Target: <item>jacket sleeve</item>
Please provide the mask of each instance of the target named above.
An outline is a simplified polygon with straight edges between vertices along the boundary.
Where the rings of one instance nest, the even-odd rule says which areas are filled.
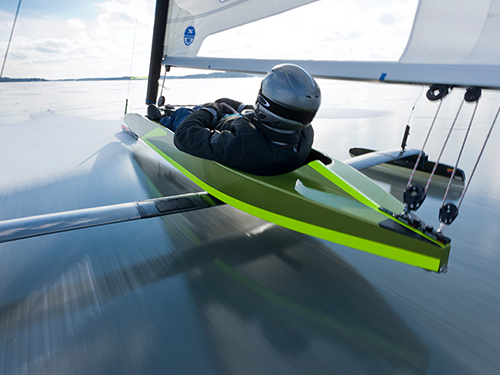
[[[247,109],[251,109],[255,108],[251,105],[247,105],[241,102],[232,99],[226,98],[221,98],[217,100],[216,99],[215,103],[223,103],[230,106],[232,109],[238,113],[240,113],[244,110]]]
[[[231,166],[236,166],[240,163],[242,156],[244,137],[239,136],[240,129],[236,126],[221,130],[217,129],[213,123],[213,115],[207,110],[200,109],[187,117],[175,131],[174,140],[175,146],[182,151],[195,156],[216,161]]]

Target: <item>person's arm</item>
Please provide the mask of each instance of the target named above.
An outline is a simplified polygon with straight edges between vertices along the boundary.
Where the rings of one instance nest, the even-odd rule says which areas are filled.
[[[188,116],[176,130],[174,137],[174,143],[177,148],[192,155],[207,159],[214,160],[229,165],[236,165],[240,162],[243,138],[238,136],[239,130],[237,126],[228,130],[219,130],[215,128],[214,117],[213,113],[210,109],[202,108]]]
[[[227,98],[221,98],[217,100],[216,99],[216,103],[220,103],[221,104],[223,103],[229,106],[235,111],[240,114],[243,110],[247,109],[251,109],[255,108],[251,105],[247,105],[241,102]]]

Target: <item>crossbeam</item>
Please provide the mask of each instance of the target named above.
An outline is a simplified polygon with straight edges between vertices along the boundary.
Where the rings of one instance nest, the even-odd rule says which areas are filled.
[[[122,222],[168,215],[217,206],[225,203],[205,192],[201,192],[146,200],[113,205],[82,209],[0,221],[0,243],[74,230]]]

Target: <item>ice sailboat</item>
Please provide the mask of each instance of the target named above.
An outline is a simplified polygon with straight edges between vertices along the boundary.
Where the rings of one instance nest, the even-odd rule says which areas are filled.
[[[129,114],[124,118],[128,129],[143,140],[159,154],[211,195],[241,210],[269,221],[294,230],[426,269],[439,272],[446,268],[450,249],[450,239],[410,214],[421,202],[410,207],[405,200],[405,206],[365,176],[358,172],[357,168],[401,160],[406,162],[417,155],[416,168],[423,154],[417,150],[365,155],[348,164],[325,156],[310,158],[309,163],[290,173],[269,177],[259,177],[240,172],[214,162],[197,158],[180,152],[173,144],[173,133],[141,115]],[[490,15],[495,8],[495,2],[481,4],[474,8],[475,26],[458,44],[454,34],[465,34],[456,17],[445,17],[438,27],[432,29],[427,26],[435,23],[436,12],[447,2],[420,1],[409,42],[399,62],[371,62],[250,59],[202,57],[197,55],[201,45],[207,36],[307,4],[313,1],[294,1],[278,4],[261,1],[217,1],[198,3],[182,0],[165,2],[158,0],[147,99],[147,103],[157,103],[160,67],[180,67],[265,74],[274,65],[287,62],[302,66],[315,77],[323,78],[428,85],[432,85],[430,93],[436,100],[444,97],[450,86],[498,88],[500,81],[493,79],[500,72],[493,56],[482,58],[492,46],[491,28],[495,28],[496,19]],[[458,13],[468,14],[472,6],[465,1],[449,9],[459,9]],[[456,167],[450,179],[463,176]],[[440,32],[451,28],[452,32]]]
[[[127,114],[125,118],[126,130],[137,136],[181,172],[203,189],[207,193],[135,203],[130,205],[103,207],[94,212],[82,210],[65,215],[45,216],[0,224],[0,242],[87,226],[105,224],[211,207],[223,202],[250,214],[293,230],[432,271],[440,272],[446,269],[450,250],[450,239],[418,219],[400,202],[348,163],[314,152],[307,164],[290,173],[266,177],[250,175],[212,161],[200,159],[183,153],[174,147],[172,132],[139,114]],[[371,62],[210,58],[198,56],[199,48],[207,36],[283,12],[313,2],[297,0],[279,3],[260,0],[215,0],[200,2],[185,0],[157,0],[147,99],[147,103],[158,103],[158,82],[162,67],[184,67],[265,74],[273,65],[289,62],[302,66],[318,78],[432,85],[430,92],[439,101],[451,87],[500,88],[498,54],[494,49],[495,32],[498,28],[496,14],[498,0],[472,5],[465,1],[455,2],[446,8],[449,1],[420,1],[408,45],[399,62]],[[443,7],[474,18],[474,27],[464,30],[454,13],[437,23],[435,18]],[[403,151],[366,158],[366,165],[405,159],[416,155]],[[437,25],[431,30],[427,25]]]

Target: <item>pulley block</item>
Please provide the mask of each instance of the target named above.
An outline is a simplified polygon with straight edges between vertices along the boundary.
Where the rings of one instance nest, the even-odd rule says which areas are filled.
[[[476,102],[481,96],[481,92],[482,92],[480,87],[468,87],[464,96],[464,100],[467,102]]]
[[[406,188],[403,195],[403,200],[405,208],[405,212],[417,210],[421,205],[425,199],[426,196],[424,187],[419,184],[414,184],[416,185],[411,185]]]
[[[427,91],[426,96],[429,100],[434,101],[444,98],[445,96],[449,94],[452,88],[447,85],[443,85],[435,84],[430,86],[429,90]]]
[[[458,215],[458,209],[455,205],[451,203],[447,203],[440,208],[439,213],[439,221],[444,224],[446,225],[450,225],[455,219]]]

